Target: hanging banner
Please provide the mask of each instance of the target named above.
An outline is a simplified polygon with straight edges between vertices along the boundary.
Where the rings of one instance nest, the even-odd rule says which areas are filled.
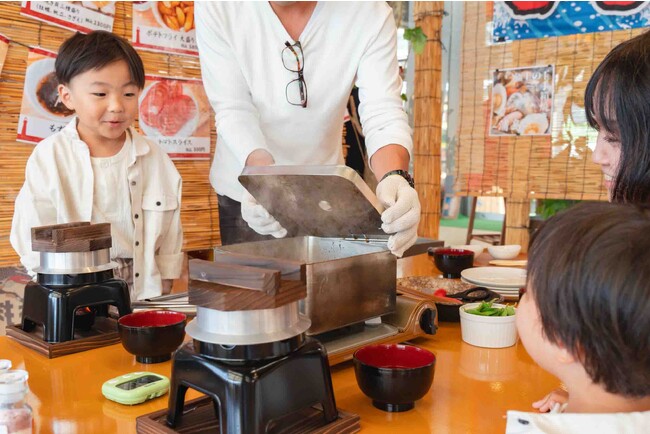
[[[10,39],[4,35],[0,33],[0,72],[2,71],[8,50]]]
[[[67,125],[74,115],[74,111],[69,109],[60,101],[58,91],[58,81],[55,76],[54,67],[56,54],[41,48],[33,47],[29,49],[21,109],[19,120],[17,140],[29,143],[37,143],[49,136],[59,131]]]
[[[495,43],[516,40],[560,36],[583,33],[601,32],[650,26],[650,1],[494,1],[492,41]]]
[[[170,78],[147,75],[144,89],[141,94],[139,101],[139,125],[143,134],[155,140],[164,151],[173,159],[210,160],[210,136],[211,114],[209,102],[201,80]]]
[[[554,71],[554,65],[549,66],[502,69],[494,71],[493,78],[491,100],[492,104],[490,130],[490,136],[502,136],[515,135],[519,136],[540,135],[550,135],[552,114]]]
[[[195,34],[194,15],[194,1],[150,1],[148,2],[134,2],[133,9],[132,41],[134,47],[149,51],[180,54],[198,57],[198,51]]]
[[[70,30],[86,33],[97,30],[112,31],[114,21],[115,9],[115,1],[23,1],[21,4],[21,14],[32,18]]]

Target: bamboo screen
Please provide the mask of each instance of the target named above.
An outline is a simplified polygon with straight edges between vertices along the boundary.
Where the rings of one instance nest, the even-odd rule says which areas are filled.
[[[593,70],[615,45],[640,33],[646,29],[615,31],[525,40],[489,45],[490,36],[486,26],[492,19],[493,3],[466,2],[465,17],[462,46],[460,120],[456,153],[455,193],[459,195],[502,196],[507,198],[507,242],[522,242],[525,246],[527,239],[526,229],[530,198],[541,198],[592,200],[607,200],[600,168],[591,161],[592,150],[595,145],[595,133],[588,127],[584,113],[584,90]],[[554,97],[551,136],[488,136],[491,106],[490,95],[492,74],[495,69],[555,65]],[[521,230],[519,236],[510,237],[511,229]]]
[[[28,50],[26,46],[38,46],[57,52],[60,44],[74,33],[20,15],[20,2],[1,2],[0,7],[0,31],[12,40],[0,78],[0,175],[3,179],[0,183],[0,266],[15,265],[20,261],[8,241],[15,198],[24,181],[25,164],[34,146],[15,142],[20,110]],[[204,249],[214,246],[220,242],[216,196],[208,181],[209,161],[174,161],[183,179],[182,218],[185,251]],[[193,78],[201,78],[198,58],[140,51],[147,73],[163,76]],[[132,8],[131,2],[116,2],[116,12],[113,32],[131,40]],[[215,132],[213,125],[211,133],[212,152],[214,152]]]
[[[440,154],[442,114],[441,89],[441,46],[440,32],[442,23],[443,7],[443,2],[414,2],[414,15],[416,26],[420,26],[428,38],[424,52],[415,56],[414,119],[413,139],[414,143],[414,177],[422,209],[421,219],[418,230],[418,235],[433,238],[438,238],[441,205],[440,192],[441,162]]]

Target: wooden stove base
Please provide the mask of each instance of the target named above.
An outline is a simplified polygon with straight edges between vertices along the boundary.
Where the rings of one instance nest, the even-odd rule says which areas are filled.
[[[219,432],[219,423],[215,415],[212,400],[206,396],[186,402],[184,409],[187,413],[183,415],[182,421],[174,430],[166,425],[167,408],[141,416],[136,419],[136,430],[138,434],[174,434],[187,433],[195,434]],[[280,426],[272,430],[271,434],[347,434],[356,433],[360,431],[359,416],[354,414],[344,412],[339,410],[339,416],[337,420],[327,425],[323,425],[322,418],[322,410],[313,407],[297,413]]]
[[[66,355],[115,344],[120,342],[120,337],[117,328],[117,322],[114,318],[100,317],[96,317],[93,327],[88,331],[76,331],[73,340],[59,343],[48,343],[43,340],[43,331],[40,325],[30,332],[26,332],[18,325],[6,326],[6,334],[21,344],[49,358],[54,358]]]

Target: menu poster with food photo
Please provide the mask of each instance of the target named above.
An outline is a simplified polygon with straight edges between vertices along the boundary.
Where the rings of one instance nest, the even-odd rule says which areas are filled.
[[[139,125],[142,132],[147,136],[155,140],[164,151],[173,159],[200,160],[210,159],[210,136],[211,116],[210,105],[201,80],[170,78],[147,75],[145,85],[139,100]]]
[[[54,67],[56,57],[55,53],[40,48],[30,47],[28,57],[21,109],[19,120],[17,140],[29,143],[38,143],[43,139],[59,131],[67,125],[74,115],[74,111],[67,108],[59,98],[58,91],[58,81],[55,76]]]
[[[21,14],[45,22],[67,29],[84,33],[89,33],[96,30],[112,31],[114,21],[115,9],[115,1],[23,1],[21,7]]]
[[[198,51],[195,34],[194,11],[194,1],[145,1],[141,2],[135,1],[133,5],[133,26],[132,41],[134,47],[145,50],[150,51],[181,54],[198,57]]]
[[[4,35],[0,33],[0,72],[2,71],[8,50],[10,39]]]
[[[490,131],[490,136],[519,135],[550,135],[552,114],[554,71],[554,65],[547,66],[504,69],[497,70],[493,73],[491,122]]]

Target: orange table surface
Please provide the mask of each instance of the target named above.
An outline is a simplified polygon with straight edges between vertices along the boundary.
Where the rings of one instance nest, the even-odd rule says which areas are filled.
[[[437,358],[433,385],[425,397],[417,402],[414,409],[403,413],[387,413],[373,407],[370,400],[357,387],[352,362],[347,362],[332,368],[332,376],[337,407],[361,416],[361,431],[371,433],[492,433],[505,432],[505,414],[508,409],[531,410],[530,403],[561,384],[558,380],[538,367],[529,357],[520,343],[506,349],[489,349],[474,347],[462,342],[459,323],[441,323],[436,336],[415,339],[412,343],[434,352]],[[124,406],[105,399],[100,392],[103,381],[129,372],[148,371],[170,376],[171,362],[147,365],[138,363],[120,344],[52,359],[48,359],[5,337],[0,337],[0,358],[9,358],[16,369],[26,369],[29,373],[30,392],[28,400],[34,411],[36,433],[135,433],[135,417],[166,407],[167,396],[135,406]],[[398,261],[398,275],[433,275],[438,273],[424,254],[418,257]],[[198,392],[189,390],[187,399],[199,396]],[[477,260],[478,264],[486,256],[485,252]]]

